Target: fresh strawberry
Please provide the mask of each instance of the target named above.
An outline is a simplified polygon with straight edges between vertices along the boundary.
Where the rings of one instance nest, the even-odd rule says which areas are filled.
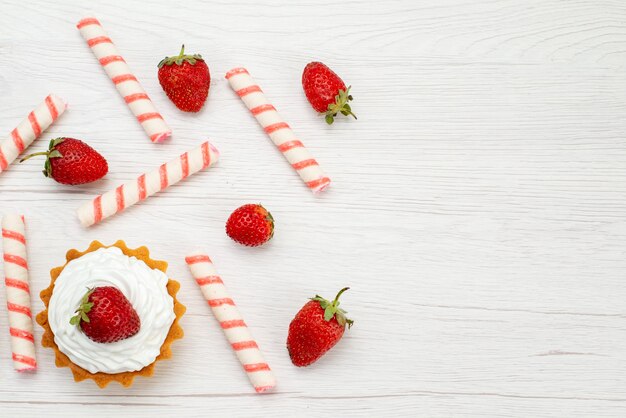
[[[125,339],[137,334],[140,328],[140,318],[128,300],[119,289],[111,286],[105,286],[89,289],[82,299],[80,305],[76,310],[77,315],[70,319],[70,324],[80,326],[85,335],[92,340],[99,343],[111,343]]]
[[[292,362],[295,366],[302,367],[307,366],[315,362],[337,343],[343,336],[346,324],[350,328],[354,322],[344,316],[347,312],[339,308],[339,296],[350,288],[343,288],[337,295],[335,299],[331,302],[317,295],[302,307],[290,324],[287,342],[287,348]]]
[[[261,245],[268,241],[273,237],[274,229],[274,220],[272,216],[264,207],[259,204],[246,204],[235,210],[230,216],[226,224],[226,234],[235,241],[243,245],[253,247]]]
[[[163,89],[172,102],[181,110],[187,112],[199,112],[206,100],[208,95],[210,84],[210,76],[209,69],[207,65],[200,55],[184,55],[184,44],[178,56],[167,57],[160,61],[158,65],[158,79]]]
[[[80,140],[71,138],[62,138],[54,139],[50,141],[48,151],[31,154],[20,160],[20,163],[34,156],[45,155],[46,159],[43,172],[46,177],[50,177],[60,183],[70,185],[76,185],[88,183],[98,180],[107,174],[108,170],[108,165],[106,160],[96,151],[88,145]]]
[[[320,62],[310,62],[304,69],[302,76],[302,84],[306,97],[314,109],[318,112],[325,114],[325,119],[328,124],[332,124],[336,115],[340,113],[346,116],[351,115],[356,119],[348,102],[354,100],[349,93],[350,87],[346,88],[346,86],[342,79],[326,65]]]

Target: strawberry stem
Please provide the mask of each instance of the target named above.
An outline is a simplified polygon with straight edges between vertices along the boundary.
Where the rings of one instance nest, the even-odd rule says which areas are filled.
[[[338,304],[338,300],[341,295],[346,291],[350,289],[349,287],[344,287],[346,288],[341,289],[336,296],[332,303],[335,308]]]
[[[52,177],[52,166],[50,160],[52,158],[60,158],[64,156],[55,147],[65,141],[65,138],[61,137],[50,140],[49,147],[48,151],[39,152],[30,154],[21,159],[20,162],[21,163],[33,157],[38,156],[46,156],[46,160],[44,166],[43,174],[47,177]]]
[[[49,151],[43,151],[41,152],[33,153],[26,156],[21,159],[20,160],[19,162],[21,163],[33,157],[38,156],[43,156],[43,155],[47,156],[49,155]]]

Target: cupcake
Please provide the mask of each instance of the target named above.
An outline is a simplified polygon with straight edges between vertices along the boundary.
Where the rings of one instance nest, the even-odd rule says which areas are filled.
[[[37,315],[37,321],[44,329],[41,345],[54,349],[57,367],[70,367],[76,382],[91,378],[102,388],[114,380],[126,387],[130,386],[136,376],[151,376],[157,361],[171,357],[170,347],[173,341],[183,337],[183,332],[178,323],[186,309],[175,297],[181,285],[165,275],[167,263],[150,259],[148,248],[129,249],[122,240],[108,247],[94,240],[86,251],[71,250],[66,253],[66,265],[52,269],[50,286],[39,294],[47,309]]]

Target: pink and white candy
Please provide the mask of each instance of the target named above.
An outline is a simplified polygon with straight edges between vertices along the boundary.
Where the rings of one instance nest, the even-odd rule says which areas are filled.
[[[147,134],[152,142],[158,143],[163,141],[171,135],[171,131],[137,79],[97,19],[93,17],[87,17],[78,22],[77,27],[85,40],[124,100]]]
[[[193,276],[200,287],[203,295],[220,325],[224,333],[257,393],[269,391],[276,386],[276,381],[273,373],[264,358],[234,302],[227,291],[222,280],[216,271],[210,258],[205,252],[196,251],[188,255],[185,259]]]
[[[35,371],[37,367],[33,331],[33,324],[30,306],[30,296],[24,220],[23,216],[15,215],[5,215],[2,219],[2,230],[3,254],[8,315],[9,319],[9,328],[11,339],[12,357],[15,370],[20,371]]]
[[[290,127],[280,116],[273,105],[269,102],[261,89],[245,68],[236,68],[229,71],[225,76],[232,88],[241,99],[276,146],[310,189],[315,192],[319,192],[330,186],[330,179],[326,176],[316,160],[312,156],[308,150],[296,136]]]
[[[91,201],[83,205],[78,209],[77,213],[82,225],[88,227],[120,212],[129,207],[201,170],[205,169],[213,165],[219,158],[219,151],[207,141],[203,143],[198,147],[183,154],[167,163],[162,164],[159,168],[145,174],[140,175],[137,179],[123,184],[112,190],[96,197]]]
[[[66,102],[56,95],[50,94],[32,111],[28,115],[15,129],[13,129],[8,137],[0,143],[0,173],[6,170],[11,163],[27,148],[66,110],[67,106]]]

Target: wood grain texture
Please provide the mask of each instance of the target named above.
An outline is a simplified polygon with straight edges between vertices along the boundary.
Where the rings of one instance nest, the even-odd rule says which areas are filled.
[[[110,175],[96,184],[71,188],[44,179],[35,160],[12,168],[0,176],[0,212],[26,212],[33,295],[48,285],[48,269],[62,263],[67,248],[85,248],[92,239],[150,246],[154,257],[169,261],[171,276],[181,281],[180,299],[189,309],[182,322],[187,337],[174,346],[174,360],[160,364],[154,378],[136,382],[132,389],[73,383],[69,371],[55,368],[51,351],[38,349],[40,369],[36,375],[18,375],[12,371],[8,335],[0,334],[0,416],[107,416],[123,410],[125,416],[352,416],[593,417],[626,416],[626,78],[626,5],[623,1],[491,0],[291,1],[270,0],[190,1],[175,7],[170,1],[89,3],[175,133],[165,145],[150,144],[73,25],[87,12],[78,0],[59,2],[3,0],[0,22],[0,131],[7,133],[50,91],[67,99],[71,108],[30,150],[44,150],[48,139],[61,135],[85,139],[109,159]],[[183,263],[184,254],[196,245],[206,246],[278,378],[278,391],[265,397],[254,393]],[[223,152],[219,164],[91,229],[81,228],[73,212],[82,202],[191,148],[208,137]],[[240,64],[249,68],[274,104],[334,181],[330,189],[318,198],[311,195],[227,85],[224,72]],[[320,362],[305,370],[292,367],[284,345],[288,323],[307,297],[319,293],[330,296],[345,284],[353,287],[343,302],[356,322],[345,339]],[[176,53],[182,42],[207,58],[213,78],[208,103],[199,115],[181,114],[166,98],[157,82],[156,65],[163,56]],[[330,128],[309,107],[300,88],[301,69],[312,59],[327,62],[352,85],[358,121],[340,120]],[[277,218],[276,236],[269,246],[253,250],[236,246],[224,235],[224,221],[237,205],[259,201]],[[6,314],[0,314],[0,331],[7,328]],[[33,311],[43,306],[36,298]]]

